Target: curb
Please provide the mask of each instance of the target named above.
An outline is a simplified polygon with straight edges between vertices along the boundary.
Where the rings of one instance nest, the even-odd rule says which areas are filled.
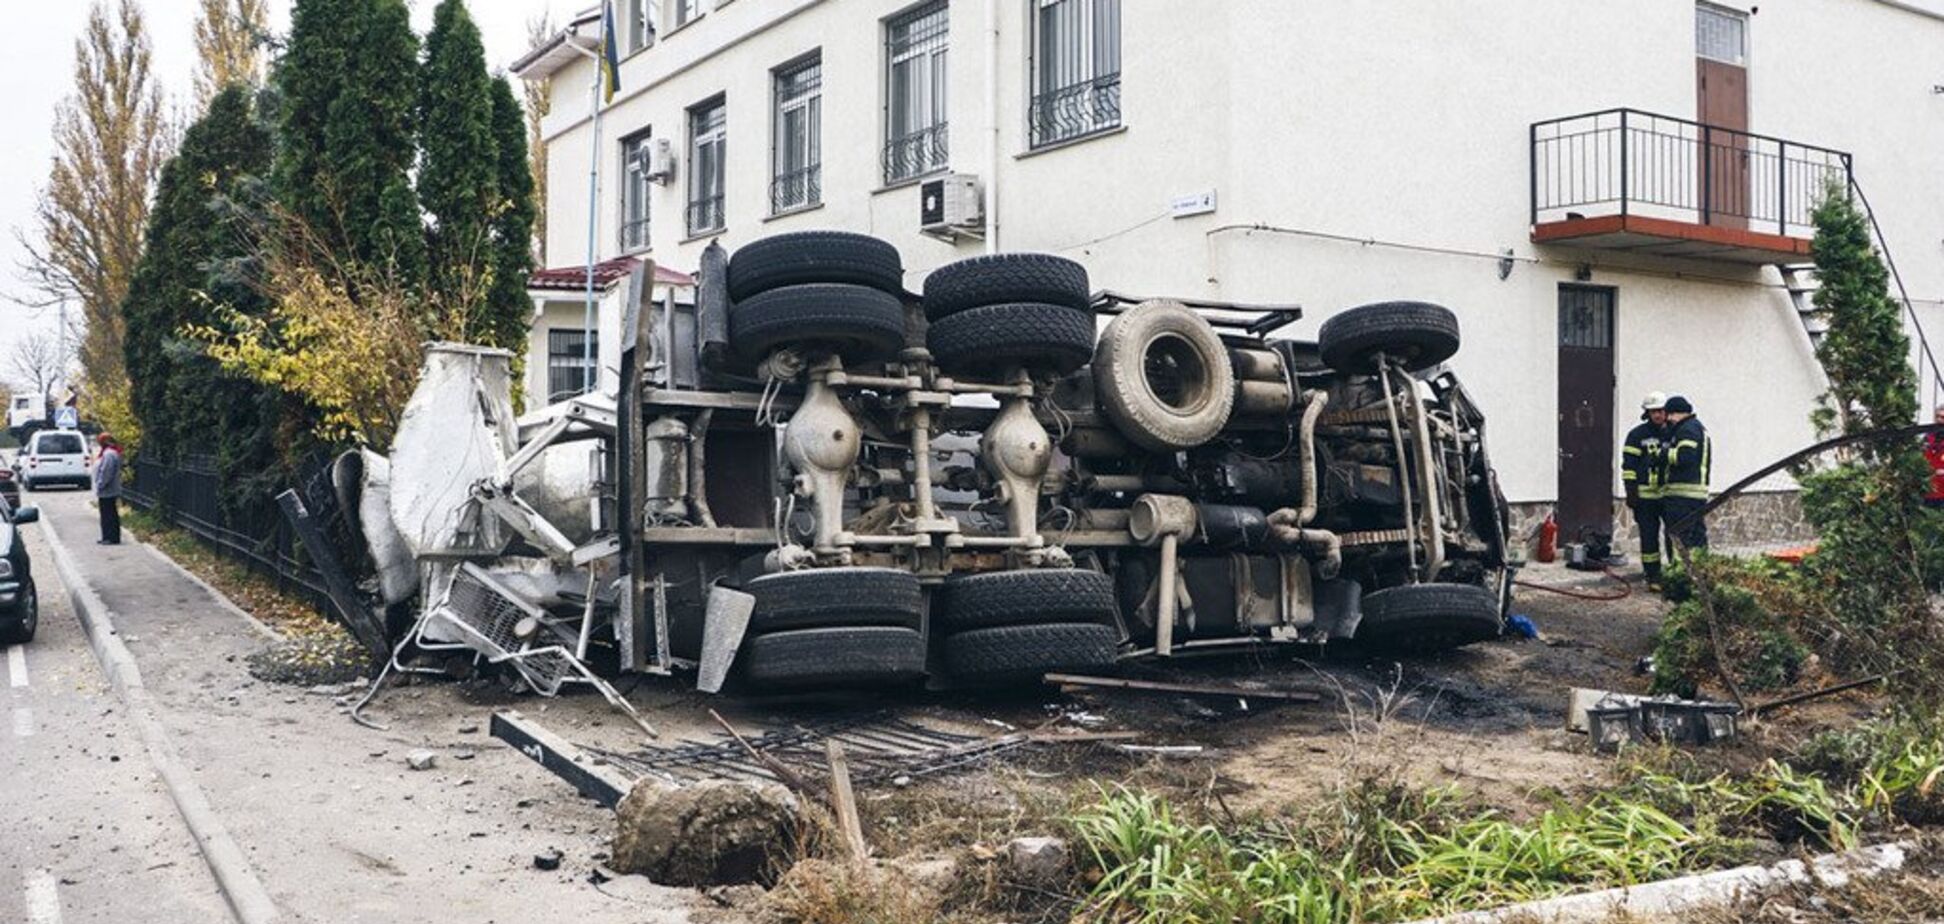
[[[1507,924],[1512,921],[1551,924],[1606,922],[1618,914],[1655,919],[1701,909],[1718,907],[1788,884],[1819,884],[1840,887],[1851,881],[1897,871],[1919,850],[1917,842],[1905,841],[1827,854],[1804,860],[1788,860],[1769,866],[1747,866],[1639,885],[1518,904],[1495,909],[1420,920],[1412,924]]]
[[[185,766],[168,733],[156,717],[158,706],[143,684],[135,659],[117,634],[109,608],[81,574],[53,528],[41,530],[95,656],[119,698],[128,709],[149,757],[239,924],[274,924],[281,916],[238,844],[233,840]]]

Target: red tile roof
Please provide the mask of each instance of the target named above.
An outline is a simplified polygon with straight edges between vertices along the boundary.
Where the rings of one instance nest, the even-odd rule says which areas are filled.
[[[529,290],[560,291],[584,291],[587,285],[587,274],[585,265],[566,266],[535,271],[529,278],[528,286]],[[621,257],[595,264],[594,279],[596,288],[603,291],[625,279],[643,262],[635,257]],[[655,282],[662,285],[689,287],[696,285],[692,275],[659,265],[655,266]]]

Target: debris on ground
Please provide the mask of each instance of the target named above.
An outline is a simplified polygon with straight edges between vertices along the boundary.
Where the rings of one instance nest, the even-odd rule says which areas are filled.
[[[559,869],[563,860],[563,853],[557,848],[551,848],[535,855],[533,859],[533,867],[542,871],[554,871]]]
[[[1042,836],[1016,838],[1007,844],[1004,854],[1011,879],[1016,882],[1042,886],[1058,884],[1071,876],[1071,852],[1067,842],[1059,838]]]
[[[354,689],[362,687],[364,679],[375,675],[378,669],[362,646],[347,634],[335,632],[292,637],[249,656],[247,664],[250,674],[263,681],[301,686],[312,689],[328,685],[348,685],[356,682]]]
[[[420,749],[409,752],[405,759],[408,767],[415,771],[423,771],[433,768],[436,764],[436,754],[430,750]]]
[[[706,781],[679,788],[647,779],[637,784],[616,808],[617,828],[610,865],[619,872],[644,874],[658,884],[695,887],[775,881],[778,871],[787,865],[803,819],[799,800],[785,789],[773,784],[718,781]]]

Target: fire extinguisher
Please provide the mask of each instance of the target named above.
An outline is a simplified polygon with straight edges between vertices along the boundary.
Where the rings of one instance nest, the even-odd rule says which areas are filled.
[[[1538,533],[1538,538],[1535,559],[1542,563],[1553,563],[1556,558],[1557,541],[1559,528],[1553,515],[1549,514],[1540,526]]]

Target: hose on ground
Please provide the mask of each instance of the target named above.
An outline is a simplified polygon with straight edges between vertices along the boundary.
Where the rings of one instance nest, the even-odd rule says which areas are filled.
[[[1627,598],[1632,594],[1632,586],[1627,580],[1608,567],[1603,566],[1601,570],[1605,576],[1620,584],[1620,590],[1616,593],[1599,594],[1516,579],[1512,582],[1517,586],[1589,601],[1615,601]]]

